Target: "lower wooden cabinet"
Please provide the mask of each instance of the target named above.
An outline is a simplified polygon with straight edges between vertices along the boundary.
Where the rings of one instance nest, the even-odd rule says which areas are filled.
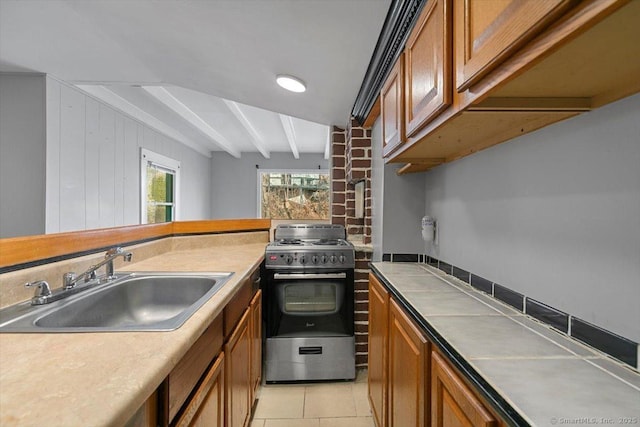
[[[434,351],[432,355],[432,427],[453,427],[462,426],[493,427],[499,425],[499,421],[483,404],[442,356]]]
[[[225,394],[226,410],[226,427],[244,427],[248,425],[250,416],[251,404],[250,400],[252,395],[251,373],[251,338],[249,310],[246,310],[225,346],[225,352],[227,355],[227,360],[225,364],[226,390]]]
[[[388,400],[388,426],[393,427],[423,427],[428,426],[429,413],[428,408],[428,394],[429,386],[428,375],[429,345],[423,334],[414,324],[395,301],[391,299],[389,317],[389,335]]]
[[[256,393],[261,382],[262,364],[262,291],[258,290],[255,294],[251,302],[249,310],[250,310],[251,347],[251,370],[250,374],[251,380],[251,403],[255,400]]]
[[[378,427],[456,427],[460,426],[495,427],[505,425],[482,401],[427,339],[425,333],[410,317],[384,286],[374,275],[369,275],[369,334],[368,393],[374,420]]]
[[[129,421],[126,426],[157,426],[248,427],[252,408],[261,379],[262,359],[262,317],[261,290],[257,288],[259,284],[259,270],[255,270],[241,287],[219,316],[212,323],[178,363],[157,390]]]
[[[174,425],[177,427],[224,427],[224,392],[225,388],[224,375],[224,353],[221,353],[206,373],[201,383],[187,405]]]
[[[378,427],[386,426],[387,404],[387,378],[388,328],[389,306],[389,294],[375,277],[370,273],[369,280],[368,350],[368,393],[371,409],[375,422]]]
[[[429,345],[424,335],[404,313],[398,304],[390,298],[389,294],[375,276],[370,275],[369,288],[369,351],[368,374],[369,398],[374,419],[378,427],[390,426],[401,427],[423,427],[427,425],[428,415],[427,409],[429,386],[428,375]]]

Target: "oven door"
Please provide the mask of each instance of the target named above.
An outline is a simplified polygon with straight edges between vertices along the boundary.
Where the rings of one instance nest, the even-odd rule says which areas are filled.
[[[322,316],[333,315],[339,312],[344,302],[346,273],[274,273],[274,281],[279,311],[283,314],[291,316]]]
[[[266,337],[308,337],[331,336],[346,336],[353,335],[353,273],[349,271],[319,272],[287,272],[280,271],[269,273],[267,277],[265,305],[266,323]]]

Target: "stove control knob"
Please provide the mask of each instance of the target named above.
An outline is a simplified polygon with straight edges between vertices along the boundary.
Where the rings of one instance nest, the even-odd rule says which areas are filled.
[[[326,264],[328,260],[328,257],[326,255],[322,255],[320,259],[320,261],[322,264]]]
[[[317,255],[313,255],[311,259],[311,262],[314,264],[318,264],[319,259]]]
[[[285,259],[286,264],[292,264],[293,260],[293,257],[291,255],[287,255],[286,254]]]
[[[344,255],[340,255],[339,258],[339,262],[342,264],[344,264],[346,259]]]
[[[332,264],[335,264],[337,260],[337,259],[335,255],[331,255],[329,259]]]
[[[307,262],[307,260],[306,256],[302,255],[303,256],[300,256],[299,260],[300,264],[305,265]]]

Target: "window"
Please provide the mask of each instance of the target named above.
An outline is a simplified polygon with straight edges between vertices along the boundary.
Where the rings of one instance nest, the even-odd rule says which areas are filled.
[[[278,171],[264,170],[258,172],[259,217],[275,219],[329,219],[330,193],[329,185],[330,181],[328,171],[324,170],[316,171]]]
[[[157,223],[175,221],[178,217],[178,197],[180,162],[145,149],[141,149],[141,223]]]

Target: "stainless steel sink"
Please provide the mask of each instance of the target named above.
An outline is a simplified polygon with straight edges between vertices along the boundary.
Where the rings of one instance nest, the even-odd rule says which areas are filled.
[[[32,306],[28,303],[23,303],[0,310],[0,332],[34,332],[38,333],[57,332],[107,332],[130,331],[169,331],[179,327],[221,288],[233,273],[143,273],[118,273],[117,279],[45,306]]]

